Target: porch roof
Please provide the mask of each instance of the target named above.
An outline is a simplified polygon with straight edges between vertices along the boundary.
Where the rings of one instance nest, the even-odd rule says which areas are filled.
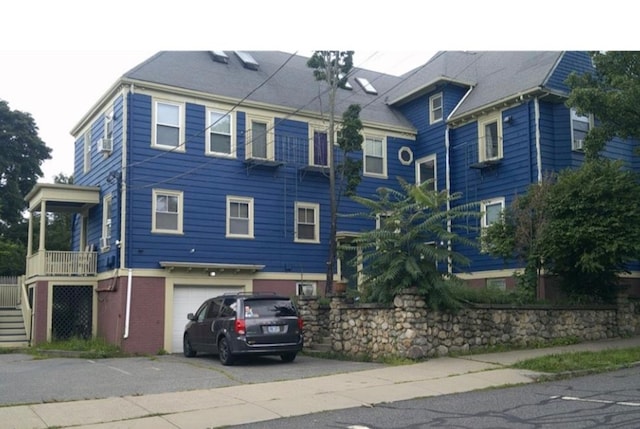
[[[29,207],[29,211],[40,211],[43,202],[46,202],[45,206],[46,212],[69,212],[73,213],[82,212],[98,204],[100,200],[100,187],[80,186],[76,185],[62,184],[38,183],[34,187],[25,197]]]

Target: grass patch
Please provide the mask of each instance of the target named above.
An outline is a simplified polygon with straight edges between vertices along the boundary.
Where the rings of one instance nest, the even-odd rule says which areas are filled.
[[[556,354],[525,360],[517,363],[513,365],[514,368],[525,369],[540,372],[557,373],[583,371],[602,372],[615,368],[629,366],[640,362],[640,347],[605,350],[596,352],[575,352]]]
[[[40,344],[36,347],[29,349],[29,353],[41,357],[52,356],[61,357],[78,357],[92,359],[118,357],[128,356],[120,350],[120,348],[112,344],[107,343],[104,339],[98,338],[89,339],[71,338],[71,339]]]

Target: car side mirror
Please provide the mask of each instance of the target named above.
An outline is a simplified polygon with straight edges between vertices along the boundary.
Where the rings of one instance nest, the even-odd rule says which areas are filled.
[[[196,319],[195,315],[192,313],[188,313],[187,318],[187,319],[191,321],[195,321]]]

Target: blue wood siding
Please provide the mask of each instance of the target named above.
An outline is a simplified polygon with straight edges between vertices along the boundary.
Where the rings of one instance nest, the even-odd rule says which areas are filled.
[[[151,97],[143,94],[129,95],[131,121],[129,132],[128,177],[127,266],[137,268],[158,268],[159,261],[170,261],[265,265],[265,272],[286,272],[325,273],[328,250],[329,224],[329,200],[328,177],[320,173],[307,171],[309,136],[307,123],[279,117],[275,117],[275,159],[282,164],[276,167],[246,164],[244,158],[246,112],[236,112],[237,158],[233,159],[205,156],[203,130],[205,126],[205,111],[203,106],[186,103],[186,129],[187,143],[184,152],[160,151],[151,147]],[[154,189],[182,190],[184,201],[183,235],[152,233],[152,196]],[[226,238],[226,196],[254,198],[254,239]],[[402,166],[396,157],[400,146],[413,144],[410,140],[389,137],[387,141],[388,179],[363,178],[359,191],[362,195],[373,194],[377,187],[397,184],[397,177],[413,180],[413,166]],[[295,206],[296,202],[320,204],[320,243],[295,243]],[[339,218],[339,230],[359,231],[370,228],[369,222],[351,218]],[[360,210],[351,200],[342,197],[340,212]]]
[[[591,59],[587,51],[569,51],[564,52],[560,60],[552,74],[548,79],[546,85],[548,88],[569,94],[569,89],[565,83],[568,76],[573,72],[581,74],[587,72],[593,71]]]
[[[119,263],[117,259],[119,254],[115,241],[120,239],[120,205],[119,178],[121,173],[122,161],[124,111],[124,96],[118,96],[113,102],[113,148],[111,154],[105,155],[97,150],[97,141],[104,136],[104,128],[105,118],[103,114],[97,115],[90,125],[91,135],[91,169],[84,173],[84,134],[75,141],[74,154],[74,185],[99,186],[101,190],[100,197],[100,204],[89,211],[87,234],[87,243],[92,244],[99,253],[98,262],[98,270],[102,271],[115,268]],[[111,195],[111,217],[112,221],[110,247],[107,252],[100,252],[100,239],[102,235],[103,217],[102,201],[106,195]],[[72,235],[72,249],[80,250],[80,234],[81,223],[79,215],[74,215]]]

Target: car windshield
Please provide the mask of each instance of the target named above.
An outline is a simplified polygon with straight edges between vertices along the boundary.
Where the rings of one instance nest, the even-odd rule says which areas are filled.
[[[292,302],[288,300],[272,299],[258,299],[256,300],[245,300],[245,317],[279,317],[296,316],[297,314]]]

